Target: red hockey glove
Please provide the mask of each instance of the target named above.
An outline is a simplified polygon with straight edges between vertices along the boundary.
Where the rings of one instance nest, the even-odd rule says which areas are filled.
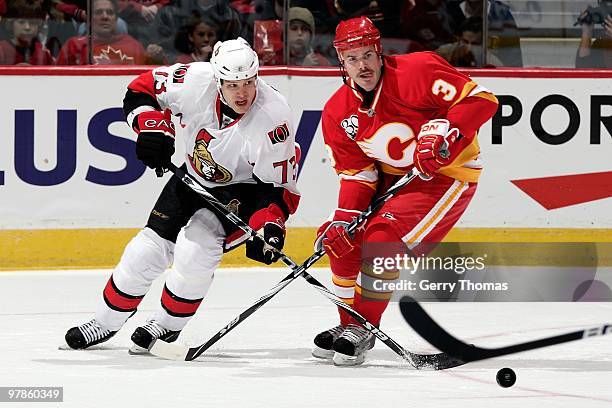
[[[418,171],[430,177],[441,168],[449,164],[450,160],[450,153],[448,149],[458,136],[459,132],[457,128],[450,129],[450,124],[448,120],[444,119],[433,119],[421,126],[421,130],[417,138],[417,142],[413,158],[414,164]]]
[[[285,215],[279,206],[271,203],[268,207],[258,210],[250,217],[249,222],[250,227],[262,235],[266,244],[259,239],[251,238],[246,242],[246,256],[251,259],[269,265],[278,260],[281,255],[271,250],[270,246],[282,251],[285,239]]]
[[[352,241],[353,237],[347,232],[347,227],[360,212],[355,210],[336,209],[332,221],[326,221],[318,230],[315,242],[315,250],[318,250],[322,247],[328,255],[339,259],[348,254],[354,249],[354,245]]]
[[[139,114],[136,119],[138,136],[136,144],[136,155],[146,166],[155,169],[161,169],[169,163],[174,152],[175,130],[170,111],[163,112],[155,111],[148,111]]]

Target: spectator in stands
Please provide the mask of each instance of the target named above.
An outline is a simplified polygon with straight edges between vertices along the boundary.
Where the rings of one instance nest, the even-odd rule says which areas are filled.
[[[66,20],[72,20],[78,23],[82,23],[87,22],[87,0],[49,0],[49,8],[63,14]]]
[[[131,65],[144,64],[146,56],[141,44],[128,34],[117,34],[116,30],[117,22],[117,5],[116,0],[93,0],[92,9],[92,27],[93,59],[92,64],[97,65],[115,64],[122,65]],[[80,37],[73,37],[66,42],[60,51],[57,63],[59,65],[88,65],[88,39],[85,35]]]
[[[478,17],[474,16],[467,19],[462,23],[457,41],[440,46],[435,52],[447,60],[452,65],[458,67],[483,67],[482,29],[483,31],[482,17]],[[487,66],[502,66],[501,62],[493,52],[489,52]]]
[[[283,20],[285,0],[254,0],[254,12],[248,17],[248,32],[245,38],[251,42],[260,59],[260,65],[280,65],[285,63],[283,38],[284,28]],[[310,15],[309,19],[313,24],[313,30],[317,20],[314,13],[318,16],[319,22],[323,22],[323,32],[330,31],[332,35],[317,36],[317,44],[312,41],[316,34],[312,30],[310,48],[314,50],[318,46],[322,46],[335,55],[336,53],[331,44],[335,27],[339,21],[332,0],[290,0],[290,6],[306,9]],[[312,51],[305,63],[329,64],[329,58],[324,57],[320,52]],[[302,57],[297,57],[295,62],[301,62]],[[315,61],[311,59],[317,57]],[[299,52],[305,51],[293,50]]]
[[[230,2],[230,6],[234,9],[240,14],[244,14],[247,15],[253,13],[255,9],[254,0],[231,0]]]
[[[237,12],[239,17],[242,28],[242,33],[246,35],[250,34],[251,38],[245,38],[248,42],[252,44],[250,40],[252,37],[252,32],[253,31],[249,32],[249,24],[255,11],[255,0],[230,0],[229,6]],[[252,24],[250,27],[252,28]]]
[[[402,10],[402,25],[401,36],[419,42],[425,50],[434,50],[444,44],[451,43],[455,40],[455,33],[458,31],[459,23],[448,8],[453,4],[443,0],[425,0],[417,2],[415,7],[404,7]]]
[[[300,7],[291,7],[288,12],[288,17],[289,21],[288,32],[289,64],[301,66],[326,66],[330,65],[329,61],[322,55],[313,51],[312,44],[315,34],[315,24],[313,15],[308,9]]]
[[[283,16],[284,4],[284,0],[254,0],[254,11],[252,16],[254,20],[282,20]]]
[[[44,46],[38,38],[39,29],[43,22],[45,14],[40,3],[33,0],[9,0],[7,6],[7,11],[5,17],[2,21],[5,25],[6,32],[9,33],[10,38],[0,42],[0,65],[52,65],[54,62],[50,52]]]
[[[8,39],[9,37],[6,32],[4,28],[4,24],[2,24],[2,20],[4,15],[6,14],[7,10],[6,0],[0,0],[0,40]]]
[[[498,0],[487,0],[488,14],[488,26],[489,50],[493,51],[504,66],[509,66],[518,67],[523,66],[520,44],[520,38],[516,22],[508,5]],[[482,17],[483,13],[483,0],[464,0],[459,6],[461,10],[463,19],[476,16]]]
[[[582,22],[582,31],[580,44],[577,52],[575,64],[577,68],[608,68],[612,67],[612,16],[609,15],[604,18],[603,24],[603,33],[594,40],[593,39],[594,25],[586,21]]]
[[[128,31],[130,35],[138,40],[144,45],[148,45],[151,41],[154,34],[151,26],[160,10],[170,2],[170,0],[118,0],[119,12],[119,17],[127,23]]]
[[[188,25],[194,13],[205,16],[220,28],[218,40],[223,41],[229,39],[234,39],[242,35],[243,29],[237,11],[230,7],[228,0],[176,0],[174,4],[169,5],[165,7],[159,12],[156,20],[154,29],[156,36],[155,44],[161,46],[171,61],[176,58],[177,51],[174,47],[174,41],[177,34],[181,27]]]
[[[46,46],[49,50],[54,58],[56,59],[62,46],[70,37],[77,35],[78,22],[70,16],[54,7],[48,7],[46,25],[46,38],[44,41]]]
[[[339,17],[343,20],[350,18],[361,16],[365,16],[374,22],[379,29],[383,37],[399,37],[402,29],[401,20],[402,10],[410,10],[414,8],[416,4],[416,0],[334,0],[334,5]],[[291,4],[296,5],[292,0]]]
[[[175,42],[175,48],[179,51],[184,53],[175,58],[177,63],[188,63],[198,61],[210,61],[210,59],[214,45],[218,41],[220,28],[211,20],[204,16],[202,16],[198,13],[195,13],[189,25],[182,28],[177,35]]]

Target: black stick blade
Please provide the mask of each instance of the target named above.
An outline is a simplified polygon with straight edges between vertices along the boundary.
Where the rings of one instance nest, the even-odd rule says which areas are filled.
[[[418,302],[409,296],[404,296],[400,301],[400,309],[404,318],[414,331],[433,346],[453,357],[466,363],[478,358],[478,348],[467,344],[457,339],[448,333],[431,318],[425,311]]]
[[[424,339],[443,352],[466,363],[545,347],[607,334],[612,334],[612,325],[607,324],[554,336],[497,348],[483,348],[467,344],[454,337],[437,324],[414,299],[405,295],[400,301],[400,310],[407,323]]]

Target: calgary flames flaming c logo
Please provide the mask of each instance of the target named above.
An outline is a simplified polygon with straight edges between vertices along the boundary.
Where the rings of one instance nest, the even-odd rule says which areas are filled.
[[[188,156],[193,169],[203,178],[212,182],[222,183],[229,182],[232,178],[232,174],[225,168],[216,163],[208,149],[209,142],[214,138],[209,132],[202,128],[199,132],[196,138],[193,155]]]

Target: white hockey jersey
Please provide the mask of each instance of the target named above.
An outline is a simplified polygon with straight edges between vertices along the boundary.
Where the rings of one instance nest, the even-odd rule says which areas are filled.
[[[172,114],[180,118],[181,132],[186,154],[185,159],[189,173],[207,187],[217,187],[223,184],[246,183],[256,183],[255,178],[285,189],[297,196],[296,178],[297,168],[295,146],[295,128],[291,112],[285,98],[262,79],[258,77],[256,96],[252,106],[244,115],[230,123],[223,123],[220,98],[210,62],[196,62],[187,65],[181,64],[157,68],[152,71],[153,81],[142,76],[130,84],[130,89],[154,95],[161,108],[170,110]],[[138,114],[154,107],[142,106],[133,110],[128,116],[128,124]]]

